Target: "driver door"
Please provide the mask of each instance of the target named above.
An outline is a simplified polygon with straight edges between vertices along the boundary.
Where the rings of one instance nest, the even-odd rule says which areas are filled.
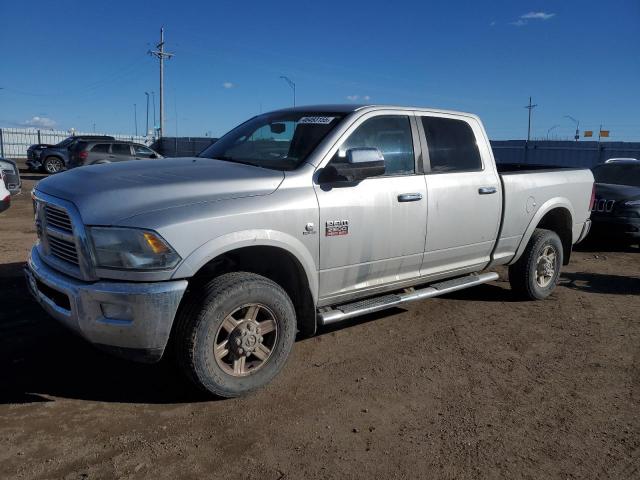
[[[383,176],[371,177],[357,183],[315,184],[320,210],[320,266],[319,279],[320,297],[324,300],[338,300],[387,287],[419,276],[425,242],[427,220],[426,185],[424,176],[417,168],[416,160],[420,151],[417,130],[412,116],[406,112],[398,113],[375,112],[362,118],[345,134],[330,162],[345,162],[346,150],[353,148],[374,147],[381,151],[385,159],[386,172]]]

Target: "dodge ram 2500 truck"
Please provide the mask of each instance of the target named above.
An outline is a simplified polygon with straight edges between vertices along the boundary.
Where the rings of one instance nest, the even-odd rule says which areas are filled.
[[[555,289],[561,266],[568,263],[573,245],[588,233],[593,177],[589,170],[497,165],[480,118],[465,113],[406,107],[329,105],[286,109],[256,116],[235,128],[196,157],[82,167],[41,181],[33,192],[38,241],[31,251],[25,271],[31,292],[48,313],[92,343],[121,356],[148,362],[159,361],[170,341],[181,367],[196,385],[216,395],[230,397],[246,393],[268,382],[282,369],[298,333],[310,335],[323,325],[488,282],[499,277],[491,268],[508,264],[511,287],[523,298],[544,299]]]

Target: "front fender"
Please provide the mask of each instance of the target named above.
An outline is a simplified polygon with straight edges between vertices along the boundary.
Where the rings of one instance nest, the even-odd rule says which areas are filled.
[[[245,230],[226,234],[206,242],[191,253],[174,273],[172,278],[189,278],[193,276],[206,264],[220,255],[243,247],[260,246],[267,246],[281,248],[294,256],[303,268],[306,275],[310,291],[315,304],[317,302],[318,288],[318,280],[317,269],[312,256],[306,247],[296,238],[286,233],[274,230]]]
[[[510,265],[516,262],[523,253],[534,231],[537,227],[542,219],[547,213],[556,208],[564,208],[569,211],[572,223],[575,217],[575,213],[571,203],[566,197],[555,197],[548,200],[540,207],[532,218],[527,227],[514,256],[509,263]]]

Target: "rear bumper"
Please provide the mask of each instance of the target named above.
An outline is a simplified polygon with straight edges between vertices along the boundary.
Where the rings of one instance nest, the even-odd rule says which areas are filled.
[[[46,265],[39,256],[35,246],[31,252],[25,271],[28,285],[32,294],[45,311],[61,323],[90,342],[119,356],[148,363],[160,360],[166,346],[177,309],[187,286],[187,280],[145,283],[131,283],[104,281],[93,283],[86,283],[60,273]]]
[[[593,224],[592,230],[594,235],[605,237],[621,238],[640,239],[640,218],[628,217],[601,216],[592,218]]]

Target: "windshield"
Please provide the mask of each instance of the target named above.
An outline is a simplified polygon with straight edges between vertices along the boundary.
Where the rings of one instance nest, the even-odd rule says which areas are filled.
[[[606,164],[594,168],[593,171],[594,178],[596,183],[601,183],[633,186],[640,187],[640,164]]]
[[[328,112],[313,112],[283,111],[256,116],[232,130],[201,153],[198,157],[203,157],[253,165],[278,170],[293,170],[306,160],[323,138],[342,120],[343,114]]]

